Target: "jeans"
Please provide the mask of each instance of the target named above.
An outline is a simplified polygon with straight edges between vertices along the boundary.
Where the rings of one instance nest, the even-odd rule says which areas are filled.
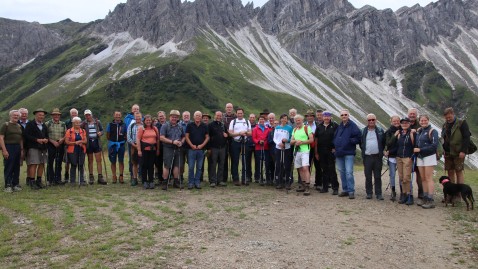
[[[226,148],[224,147],[222,148],[211,148],[211,154],[210,158],[211,160],[211,164],[209,168],[209,177],[210,183],[213,183],[218,184],[222,181],[223,177],[224,168],[224,164],[226,161]]]
[[[48,182],[60,182],[61,180],[61,174],[63,159],[63,157],[65,149],[64,145],[60,145],[57,149],[53,144],[49,143],[47,144],[48,154],[48,155],[47,178]]]
[[[341,177],[342,188],[343,192],[352,193],[352,195],[355,191],[354,186],[355,185],[354,181],[353,168],[355,156],[353,155],[344,155],[346,156],[338,157],[336,158],[336,162],[337,170],[338,170]]]
[[[239,160],[242,159],[242,171],[241,176],[244,181],[246,176],[246,172],[245,151],[243,154],[242,150],[244,146],[244,143],[233,141],[231,145],[231,168],[232,178],[234,182],[240,181],[239,180]]]
[[[388,162],[389,168],[390,186],[392,187],[396,187],[395,182],[397,167],[397,163],[393,163],[389,161]]]
[[[200,187],[200,176],[202,172],[202,166],[204,158],[204,151],[202,150],[190,149],[188,151],[188,181],[189,179],[188,185],[189,187],[196,186]],[[196,171],[194,170],[195,166],[196,164]]]
[[[366,191],[367,195],[373,195],[373,187],[376,195],[382,195],[382,182],[381,178],[382,162],[382,157],[377,154],[375,155],[365,155],[363,160],[364,166],[365,181]],[[372,182],[372,174],[374,179],[374,185]]]
[[[21,152],[21,148],[20,144],[7,144],[5,145],[7,152],[8,150],[9,155],[8,159],[4,159],[4,173],[5,187],[14,187],[19,185],[20,162]]]

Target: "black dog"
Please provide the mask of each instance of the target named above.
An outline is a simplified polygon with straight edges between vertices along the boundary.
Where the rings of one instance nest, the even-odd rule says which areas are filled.
[[[460,193],[463,200],[464,200],[467,206],[467,210],[470,210],[470,202],[471,204],[471,210],[475,209],[474,208],[474,199],[472,190],[470,186],[465,184],[456,184],[451,182],[448,176],[442,176],[439,180],[440,184],[444,185],[443,186],[444,198],[446,206],[447,206],[449,202],[454,206],[454,204],[453,197],[459,195]]]

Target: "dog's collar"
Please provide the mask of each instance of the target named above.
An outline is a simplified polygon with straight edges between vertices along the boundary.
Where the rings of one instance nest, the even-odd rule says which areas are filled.
[[[448,179],[444,179],[441,184],[445,184],[446,183],[451,181]]]

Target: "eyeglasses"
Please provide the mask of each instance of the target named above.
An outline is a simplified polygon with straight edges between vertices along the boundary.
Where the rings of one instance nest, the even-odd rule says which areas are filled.
[[[348,116],[348,114],[342,114],[339,116]]]
[[[377,119],[368,119],[369,122],[372,122],[376,120]]]

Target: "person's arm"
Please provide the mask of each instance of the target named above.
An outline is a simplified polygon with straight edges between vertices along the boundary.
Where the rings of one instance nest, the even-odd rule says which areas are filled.
[[[314,143],[314,138],[313,133],[309,130],[310,132],[308,134],[308,139],[306,143],[304,144],[309,144],[309,145],[313,143]]]
[[[252,131],[250,122],[247,120],[246,119],[246,124],[247,128],[248,128],[246,132],[246,136],[250,136],[252,135]]]
[[[141,143],[140,143],[142,138],[143,132],[143,127],[139,127],[137,132],[136,139],[136,145],[138,153],[138,156],[142,157]]]
[[[159,131],[157,127],[155,126],[152,127],[154,128],[157,135],[156,142],[156,155],[159,156],[160,154],[160,140]]]
[[[258,133],[257,128],[254,128],[253,132],[252,130],[252,140],[254,143],[255,144],[259,144]]]
[[[196,146],[192,144],[191,140],[190,139],[190,133],[188,131],[189,131],[188,129],[186,133],[185,135],[185,139],[186,143],[190,146],[191,149],[196,149]]]
[[[8,160],[9,154],[6,148],[4,140],[4,135],[2,135],[4,134],[0,135],[0,146],[2,150],[3,157]]]
[[[460,158],[464,158],[465,156],[465,154],[469,146],[471,139],[470,137],[471,135],[468,124],[467,124],[466,120],[463,120],[462,125],[461,123],[460,129],[462,136],[462,146],[460,152]]]
[[[110,140],[110,133],[111,123],[108,123],[106,130],[106,134],[107,140]]]
[[[198,147],[198,149],[203,149],[207,144],[210,139],[209,134],[206,133],[205,138],[205,139],[202,144],[201,143]]]

